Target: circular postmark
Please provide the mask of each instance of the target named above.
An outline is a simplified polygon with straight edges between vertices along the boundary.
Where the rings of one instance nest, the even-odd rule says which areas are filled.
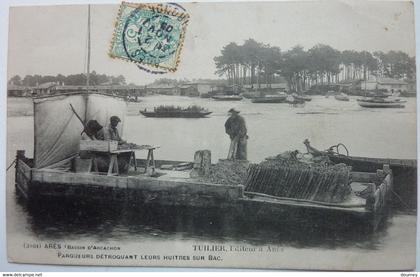
[[[168,15],[160,13],[156,11],[147,9],[135,9],[129,15],[125,23],[122,35],[123,48],[127,56],[131,61],[158,66],[162,63],[174,57],[178,49],[182,30],[178,20]]]

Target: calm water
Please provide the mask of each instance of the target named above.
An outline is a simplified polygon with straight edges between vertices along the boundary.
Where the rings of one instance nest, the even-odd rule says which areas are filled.
[[[398,158],[416,158],[416,144],[415,99],[410,99],[405,109],[378,110],[360,108],[353,97],[352,102],[340,102],[332,98],[317,97],[302,107],[291,107],[286,104],[253,104],[248,100],[237,102],[217,102],[212,100],[182,97],[155,96],[143,98],[141,103],[129,105],[123,136],[126,140],[140,144],[150,144],[162,146],[155,154],[155,159],[192,160],[195,151],[201,149],[211,149],[213,162],[226,156],[230,139],[223,133],[227,110],[234,107],[245,117],[249,131],[248,154],[251,161],[258,162],[267,157],[292,149],[305,150],[302,143],[305,138],[309,139],[313,146],[323,149],[340,142],[347,146],[351,155]],[[345,233],[325,232],[320,233],[312,230],[259,228],[258,226],[244,228],[225,222],[208,222],[197,219],[193,222],[181,215],[168,214],[167,218],[155,218],[145,211],[138,213],[124,207],[116,208],[87,209],[83,207],[75,207],[68,203],[34,211],[29,210],[15,198],[14,190],[13,169],[8,172],[7,182],[8,232],[23,240],[63,240],[76,242],[87,241],[114,243],[127,246],[139,241],[160,247],[198,243],[225,243],[247,245],[275,245],[283,248],[281,260],[276,260],[276,265],[291,268],[315,268],[322,264],[322,268],[341,269],[356,266],[361,269],[366,268],[407,268],[413,265],[415,256],[416,216],[403,211],[393,212],[376,234],[366,235],[350,231]],[[33,118],[29,116],[8,117],[8,163],[14,159],[16,149],[26,149],[29,157],[33,153]],[[211,117],[203,119],[162,119],[146,118],[138,114],[139,109],[152,108],[158,104],[186,106],[193,104],[204,106],[213,112]],[[8,109],[16,111],[24,107],[26,115],[29,105],[19,105],[11,98]],[[146,153],[140,152],[138,158]]]

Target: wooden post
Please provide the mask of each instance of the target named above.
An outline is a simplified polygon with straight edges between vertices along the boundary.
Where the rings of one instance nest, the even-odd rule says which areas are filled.
[[[107,174],[108,176],[115,175],[119,175],[118,163],[117,154],[111,154],[110,158],[110,162]]]
[[[383,166],[383,170],[387,176],[385,177],[384,182],[386,186],[385,187],[386,192],[385,197],[387,201],[392,200],[393,193],[390,192],[393,192],[393,183],[394,183],[392,171],[389,164],[384,164]]]
[[[375,205],[375,199],[376,185],[373,183],[369,183],[368,186],[369,190],[369,194],[366,199],[366,209],[370,211],[374,211]]]
[[[206,176],[210,173],[211,163],[211,151],[209,150],[200,150],[195,152],[193,169],[189,175],[193,178],[201,176]]]
[[[156,149],[153,147],[148,149],[148,155],[147,155],[145,171],[146,175],[150,176],[154,175],[156,166],[154,158],[153,150]]]

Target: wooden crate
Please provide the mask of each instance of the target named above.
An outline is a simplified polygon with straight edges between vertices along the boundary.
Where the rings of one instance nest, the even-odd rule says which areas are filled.
[[[83,151],[88,151],[105,152],[109,152],[118,150],[118,142],[116,141],[112,141],[92,140],[81,140],[80,143],[80,150]]]

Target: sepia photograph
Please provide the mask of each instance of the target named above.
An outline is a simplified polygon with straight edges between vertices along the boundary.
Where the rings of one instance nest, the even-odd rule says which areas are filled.
[[[114,4],[32,5],[10,6],[9,13],[7,76],[7,103],[6,200],[7,256],[10,263],[56,265],[154,267],[279,269],[353,271],[414,270],[416,265],[417,187],[417,135],[416,59],[414,3],[410,1],[314,1],[230,2],[176,2],[172,3],[118,2]]]

